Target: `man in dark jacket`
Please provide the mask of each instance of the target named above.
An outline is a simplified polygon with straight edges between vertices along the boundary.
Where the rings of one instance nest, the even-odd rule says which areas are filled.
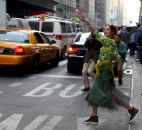
[[[126,44],[127,48],[128,51],[129,36],[130,35],[129,32],[126,31],[126,26],[124,26],[123,25],[122,30],[119,34],[120,36],[120,40]]]
[[[141,66],[142,64],[142,34],[140,34],[138,39],[138,43],[139,43],[137,47],[137,49],[141,51],[141,55],[140,60]],[[141,94],[142,96],[142,93]]]
[[[135,40],[136,46],[139,46],[139,38],[142,33],[142,28],[140,24],[137,24],[138,29],[137,30],[135,36]],[[140,49],[137,48],[137,56],[135,60],[138,61],[141,59],[141,53]]]
[[[140,52],[141,50],[141,55],[140,60],[141,66],[142,64],[142,34],[140,34],[138,40],[138,44],[137,48]]]
[[[84,84],[84,88],[80,91],[86,91],[90,90],[89,80],[88,78],[88,74],[94,81],[95,75],[94,71],[95,69],[95,64],[96,64],[99,57],[100,49],[103,46],[102,43],[100,43],[96,38],[95,40],[95,36],[92,34],[90,34],[88,38],[87,37],[86,41],[84,45],[84,48],[88,48],[88,50],[86,54],[84,59],[84,63],[82,73]]]

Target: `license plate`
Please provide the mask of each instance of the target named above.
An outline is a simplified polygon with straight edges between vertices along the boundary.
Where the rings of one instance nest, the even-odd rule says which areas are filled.
[[[0,48],[0,53],[3,53],[4,48]]]

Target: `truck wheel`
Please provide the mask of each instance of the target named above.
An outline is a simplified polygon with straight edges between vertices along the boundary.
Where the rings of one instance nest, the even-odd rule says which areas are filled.
[[[62,60],[66,59],[65,52],[66,54],[66,47],[64,47],[61,53],[61,58]]]

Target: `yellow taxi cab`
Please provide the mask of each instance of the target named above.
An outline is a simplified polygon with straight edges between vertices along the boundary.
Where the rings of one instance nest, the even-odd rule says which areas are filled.
[[[58,66],[59,60],[59,48],[56,44],[55,46],[56,41],[52,40],[51,42],[45,34],[39,31],[31,30],[29,29],[28,22],[26,22],[26,20],[18,18],[12,18],[9,23],[9,25],[5,28],[0,29],[0,65],[1,67],[6,66],[33,66],[31,67],[34,72],[37,72],[39,67],[40,62],[41,63],[44,63],[51,62],[53,66]]]

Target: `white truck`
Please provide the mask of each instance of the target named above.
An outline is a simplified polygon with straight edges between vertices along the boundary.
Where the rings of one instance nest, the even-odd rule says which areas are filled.
[[[0,0],[0,29],[2,27],[6,27],[8,23],[10,20],[10,18],[9,14],[6,13],[6,0]]]

